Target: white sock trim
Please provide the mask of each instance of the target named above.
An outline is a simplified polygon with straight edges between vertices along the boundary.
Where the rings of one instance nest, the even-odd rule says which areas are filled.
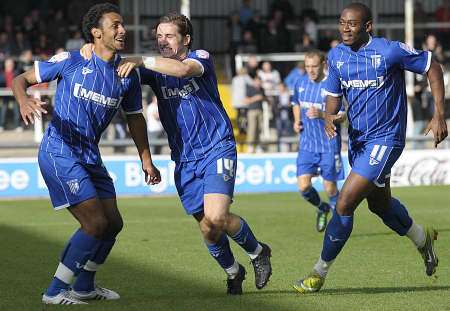
[[[327,274],[329,269],[334,261],[334,260],[328,262],[323,260],[322,259],[320,256],[317,262],[314,267],[314,270],[321,276],[325,278]]]
[[[410,228],[406,234],[407,237],[414,243],[417,248],[421,248],[424,247],[426,240],[426,236],[423,227],[417,224],[413,221],[413,222]]]
[[[74,272],[67,267],[62,263],[60,262],[54,276],[62,281],[67,284],[72,284],[72,283],[74,276]]]
[[[93,272],[98,270],[100,266],[100,265],[90,260],[88,260],[84,266],[84,270],[88,271],[92,271]]]
[[[235,260],[233,265],[231,267],[227,268],[224,269],[227,274],[229,279],[234,279],[234,278],[237,274],[239,270],[239,265],[237,261]]]
[[[248,253],[249,256],[251,260],[255,259],[262,251],[263,250],[262,246],[258,243],[258,244],[254,252],[250,253]]]

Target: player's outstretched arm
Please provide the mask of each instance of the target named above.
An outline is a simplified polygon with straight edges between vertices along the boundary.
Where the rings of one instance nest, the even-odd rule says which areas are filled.
[[[194,61],[187,59],[183,62],[178,60],[167,58],[159,57],[161,56],[155,57],[154,56],[148,57],[145,56],[141,57],[131,57],[122,59],[118,69],[118,75],[122,77],[127,77],[135,67],[143,66],[146,68],[159,73],[176,77],[181,78],[187,78],[202,75],[203,71],[203,67],[198,63]]]
[[[447,127],[445,119],[444,98],[444,85],[443,74],[441,66],[436,62],[432,61],[430,68],[427,73],[427,75],[429,82],[434,101],[434,114],[432,119],[429,123],[425,131],[425,135],[427,135],[431,129],[433,133],[434,137],[434,143],[435,147],[447,137],[448,133]]]
[[[146,122],[142,114],[138,113],[139,114],[131,114],[127,115],[127,123],[132,137],[138,150],[139,155],[142,163],[142,168],[145,174],[145,179],[147,184],[158,184],[161,180],[161,176],[159,171],[153,164],[148,142]]]
[[[293,109],[294,122],[293,127],[294,131],[298,134],[302,131],[303,128],[301,120],[301,110],[300,105],[296,105],[293,105],[292,109]]]
[[[25,124],[28,125],[30,121],[33,125],[35,118],[40,119],[42,113],[46,114],[47,112],[42,106],[46,104],[39,100],[28,96],[26,91],[29,86],[34,85],[38,83],[35,73],[34,69],[30,69],[16,77],[13,81],[12,88],[13,93],[19,105],[20,109],[21,116]]]
[[[325,131],[327,135],[330,139],[337,135],[336,134],[336,128],[335,123],[340,117],[338,113],[341,103],[341,97],[337,97],[329,95],[327,95],[326,104],[326,108],[324,113],[325,127]]]

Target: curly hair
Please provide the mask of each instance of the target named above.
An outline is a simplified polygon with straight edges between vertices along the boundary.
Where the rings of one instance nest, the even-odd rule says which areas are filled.
[[[159,24],[164,23],[171,23],[177,26],[178,28],[179,33],[184,37],[187,35],[191,36],[190,37],[190,41],[188,45],[189,50],[190,49],[192,45],[193,41],[193,27],[191,21],[186,16],[176,12],[169,12],[169,13],[161,17],[157,23],[153,28],[153,34],[156,35],[157,27],[158,29]]]
[[[362,22],[365,23],[370,22],[368,21],[373,21],[371,9],[366,5],[362,3],[356,2],[352,3],[351,3],[344,8],[345,9],[352,9],[361,12],[362,18]]]
[[[104,14],[111,13],[115,13],[120,14],[119,7],[113,4],[109,3],[100,3],[102,4],[97,4],[91,7],[85,15],[84,15],[82,23],[82,28],[83,34],[87,42],[92,43],[94,42],[94,38],[91,33],[92,28],[100,28],[100,21]]]

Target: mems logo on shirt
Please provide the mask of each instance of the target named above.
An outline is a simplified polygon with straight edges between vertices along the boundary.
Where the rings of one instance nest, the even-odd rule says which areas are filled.
[[[369,79],[363,80],[359,79],[349,80],[345,80],[341,79],[341,84],[343,88],[377,88],[381,87],[384,83],[384,76],[379,76],[381,77],[377,77],[377,79]]]
[[[120,102],[122,99],[122,97],[118,98],[120,99],[105,96],[102,94],[97,93],[91,90],[88,90],[82,87],[82,85],[78,83],[75,83],[73,94],[76,98],[79,98],[92,101],[100,105],[105,106],[112,108],[116,108],[119,106]]]
[[[185,84],[182,89],[176,88],[161,87],[162,94],[165,99],[173,98],[175,97],[179,97],[186,98],[188,95],[197,91],[200,89],[196,81],[193,78],[189,80],[189,83]]]

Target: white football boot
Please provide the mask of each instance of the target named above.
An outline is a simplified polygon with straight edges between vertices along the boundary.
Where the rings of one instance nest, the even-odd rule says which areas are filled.
[[[97,286],[96,285],[94,290],[89,292],[77,292],[73,290],[70,291],[71,295],[80,300],[115,300],[120,299],[120,295],[116,292],[108,289]]]
[[[88,303],[82,301],[73,295],[71,291],[67,290],[62,290],[58,295],[54,296],[47,296],[45,293],[42,297],[42,302],[45,304],[59,304],[63,305],[82,304],[86,304]]]

